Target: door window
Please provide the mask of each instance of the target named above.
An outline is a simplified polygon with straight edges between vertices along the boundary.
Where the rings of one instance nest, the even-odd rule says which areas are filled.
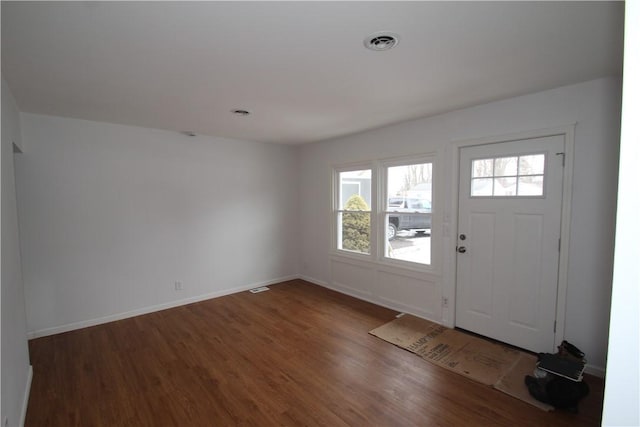
[[[471,197],[521,197],[544,196],[545,153],[502,157],[474,159],[471,164],[471,180],[470,193]]]

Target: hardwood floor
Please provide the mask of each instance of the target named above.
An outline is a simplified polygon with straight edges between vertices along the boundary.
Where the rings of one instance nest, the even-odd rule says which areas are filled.
[[[586,377],[592,392],[581,404],[579,413],[545,412],[497,391],[436,366],[414,355],[370,335],[368,331],[394,318],[396,312],[298,280],[271,286],[271,291],[255,294],[245,292],[107,324],[30,341],[31,360],[34,370],[26,426],[294,426],[555,426],[600,425],[603,389],[602,380]]]

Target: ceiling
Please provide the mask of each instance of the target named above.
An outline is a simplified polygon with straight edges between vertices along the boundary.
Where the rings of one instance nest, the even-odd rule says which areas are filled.
[[[2,2],[2,73],[22,111],[257,141],[297,144],[332,138],[398,122],[609,75],[621,75],[624,3],[612,2],[258,2]],[[392,50],[377,52],[365,49],[363,42],[367,35],[384,29],[400,35],[400,43]],[[243,117],[230,113],[235,109],[248,109],[252,114]]]

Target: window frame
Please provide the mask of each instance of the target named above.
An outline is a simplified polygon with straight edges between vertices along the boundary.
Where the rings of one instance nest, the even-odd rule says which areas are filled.
[[[375,166],[373,162],[359,162],[333,167],[332,182],[331,228],[331,244],[333,253],[356,259],[373,259],[376,251],[375,233],[376,221],[375,213],[377,198],[376,189],[374,184],[375,180]],[[369,253],[354,251],[340,248],[340,239],[339,237],[341,222],[338,221],[339,216],[345,212],[357,212],[341,209],[341,198],[340,177],[341,173],[361,170],[371,170],[371,176],[370,190],[371,194],[371,203],[369,212],[370,218],[370,226]]]
[[[436,171],[436,156],[433,154],[421,154],[423,155],[406,156],[380,160],[378,163],[380,179],[379,184],[380,189],[379,193],[378,204],[380,208],[377,212],[379,226],[377,236],[379,250],[377,258],[381,264],[423,271],[425,270],[434,271],[434,237],[435,219],[434,210]],[[430,259],[428,264],[388,257],[386,251],[388,242],[387,237],[387,215],[394,213],[388,210],[387,201],[389,185],[388,184],[388,174],[389,168],[401,166],[407,166],[420,164],[431,163],[431,223],[430,246]],[[429,215],[427,213],[418,215]]]
[[[544,151],[530,151],[513,153],[506,155],[502,155],[495,157],[486,157],[472,158],[469,166],[470,176],[469,180],[468,197],[475,199],[495,199],[499,200],[508,199],[538,199],[546,197],[547,189],[547,183],[546,176],[548,168],[548,163],[551,157],[551,153]],[[496,176],[494,169],[491,176],[481,177],[473,177],[473,162],[479,160],[492,160],[495,166],[496,159],[511,158],[516,157],[516,174],[512,175]],[[519,163],[521,157],[533,156],[531,155],[544,155],[544,161],[543,172],[540,174],[533,174],[521,175]],[[525,177],[542,177],[543,181],[542,186],[542,194],[538,195],[522,194],[516,194],[519,187],[519,179]],[[495,179],[499,178],[514,178],[516,182],[516,193],[512,195],[495,195]],[[492,195],[473,195],[473,180],[485,179],[492,179]]]
[[[398,268],[403,270],[434,274],[438,274],[441,257],[434,249],[439,247],[440,237],[439,228],[441,223],[438,215],[440,203],[437,185],[440,180],[437,153],[429,152],[420,154],[335,165],[331,167],[331,204],[330,208],[331,224],[330,254],[355,261],[366,261],[390,268]],[[388,167],[403,166],[423,163],[431,163],[432,172],[431,187],[431,230],[430,243],[431,255],[429,264],[391,258],[385,256],[387,234],[386,229],[388,174]],[[370,250],[368,254],[339,248],[338,216],[342,211],[340,207],[340,173],[358,170],[371,170]]]

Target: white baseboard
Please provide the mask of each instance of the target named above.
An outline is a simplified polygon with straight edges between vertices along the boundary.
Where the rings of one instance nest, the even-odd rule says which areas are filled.
[[[33,375],[33,368],[30,364],[27,373],[27,379],[24,393],[23,398],[21,413],[19,426],[24,427],[28,405]]]
[[[319,280],[308,276],[302,275],[298,275],[297,278],[320,286],[329,288],[329,287],[328,283]]]
[[[415,312],[404,306],[395,306],[387,302],[357,294],[348,290],[348,289],[330,284],[326,282],[306,276],[300,275],[299,278],[309,282],[335,291],[352,297],[361,300],[402,313],[407,313],[430,321],[438,324],[442,324],[441,320],[432,318],[427,316],[423,313]]]
[[[28,332],[27,337],[31,339],[52,335],[107,323],[167,309],[189,304],[219,297],[249,290],[258,287],[271,285],[290,280],[297,279],[299,275],[292,275],[283,277],[222,290],[210,293],[168,302],[159,305],[149,306],[134,310],[93,319]]]
[[[601,378],[605,378],[605,369],[601,367],[589,364],[586,364],[585,369],[585,373]]]

